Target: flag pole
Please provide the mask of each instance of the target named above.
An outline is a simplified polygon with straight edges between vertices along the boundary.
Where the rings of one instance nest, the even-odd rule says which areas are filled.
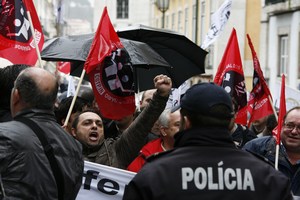
[[[27,11],[27,13],[28,19],[30,23],[30,27],[33,38],[34,43],[38,59],[40,68],[43,68],[42,63],[41,57],[38,45],[36,41],[35,33],[33,25],[32,20],[30,13],[30,11]]]
[[[278,170],[278,166],[279,154],[279,144],[276,144],[275,160],[275,169]],[[280,134],[279,132],[278,134]]]
[[[279,154],[279,144],[276,144],[275,155],[275,169],[278,170],[278,166]],[[274,115],[277,122],[278,124],[278,116],[275,108],[273,104],[272,98],[271,98],[269,94],[268,97],[270,103],[273,110]],[[279,134],[281,133],[276,133]]]
[[[283,123],[283,119],[286,113],[286,109],[285,92],[285,76],[286,75],[282,74],[281,89],[280,96],[280,100],[279,113],[278,122],[276,138],[276,144],[275,161],[275,169],[278,170],[279,150],[281,141],[281,137],[280,137],[282,129]]]
[[[80,88],[86,71],[87,70],[83,69],[76,89],[75,94],[72,100],[67,116],[65,120],[65,122],[63,126],[64,127],[66,127],[70,118],[73,108],[75,104],[75,102],[77,98],[79,91]]]

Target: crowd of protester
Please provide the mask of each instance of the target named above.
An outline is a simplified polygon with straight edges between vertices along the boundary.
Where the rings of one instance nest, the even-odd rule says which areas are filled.
[[[159,75],[154,78],[153,89],[144,92],[139,106],[135,113],[118,120],[112,120],[103,118],[91,90],[86,90],[77,97],[69,120],[65,123],[74,96],[62,98],[58,101],[58,82],[55,76],[45,70],[25,65],[12,65],[0,69],[0,155],[1,195],[13,199],[75,199],[82,182],[84,160],[131,171],[138,173],[125,189],[124,199],[250,199],[291,199],[296,196],[300,196],[300,107],[296,107],[287,112],[281,134],[282,141],[279,148],[279,164],[278,171],[274,170],[276,143],[271,131],[278,125],[274,115],[267,116],[252,123],[251,128],[234,122],[237,110],[236,102],[220,87],[212,83],[200,83],[193,86],[184,94],[178,107],[165,109],[172,87],[172,81],[168,76]]]

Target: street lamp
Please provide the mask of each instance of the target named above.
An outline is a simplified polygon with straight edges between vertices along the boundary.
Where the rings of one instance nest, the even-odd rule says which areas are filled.
[[[161,11],[163,15],[162,16],[162,28],[164,28],[165,14],[165,13],[169,8],[169,0],[156,0],[156,4],[157,8]]]

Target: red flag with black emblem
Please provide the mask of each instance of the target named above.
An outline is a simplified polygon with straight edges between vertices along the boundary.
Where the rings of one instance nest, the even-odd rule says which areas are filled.
[[[29,10],[31,17],[35,33],[35,38],[39,48],[39,51],[41,51],[44,43],[44,38],[39,20],[32,0],[4,0],[1,2],[0,29],[0,57],[4,58],[15,64],[22,64],[35,65],[37,61],[38,57],[35,48],[33,36],[30,29],[30,22],[27,13]]]
[[[117,120],[129,115],[135,111],[135,96],[134,89],[133,72],[128,53],[124,50],[119,38],[112,25],[108,15],[106,7],[105,7],[90,50],[89,55],[85,64],[85,68],[87,71],[94,93],[98,105],[102,116],[109,119]]]
[[[214,79],[214,83],[223,87],[238,104],[238,110],[235,122],[240,124],[247,125],[247,97],[245,83],[244,75],[240,53],[238,42],[236,34],[236,30],[233,28],[231,35],[228,42],[223,56],[218,68],[216,75]]]
[[[247,34],[248,43],[252,53],[253,61],[254,72],[253,77],[253,87],[251,92],[250,95],[248,103],[248,110],[251,116],[248,123],[248,128],[251,123],[252,122],[258,119],[262,118],[271,114],[273,114],[273,109],[270,100],[272,97],[266,82],[263,75],[258,58],[255,51],[251,40],[249,35]]]
[[[88,74],[94,69],[103,61],[106,56],[110,56],[111,55],[113,51],[117,50],[119,48],[123,48],[123,46],[116,32],[115,31],[113,26],[108,15],[107,8],[105,7],[102,14],[97,30],[95,34],[94,39],[90,48],[90,51],[85,63],[84,67],[86,71]]]

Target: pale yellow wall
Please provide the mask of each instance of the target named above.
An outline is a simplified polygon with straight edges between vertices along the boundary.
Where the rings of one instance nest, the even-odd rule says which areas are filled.
[[[261,12],[261,1],[259,0],[247,0],[246,5],[246,34],[249,34],[255,50],[258,57],[259,58],[260,29],[261,25],[260,26]],[[244,58],[244,62],[243,60],[244,66],[249,65],[250,70],[251,68],[250,74],[245,73],[245,77],[246,87],[249,92],[250,91],[252,90],[253,72],[253,62],[252,55],[248,42],[246,35],[245,36],[245,41]]]
[[[247,0],[246,13],[246,33],[250,35],[253,45],[257,54],[258,56],[259,54],[259,49],[260,33],[260,29],[261,9],[261,0]],[[245,37],[245,47],[245,60],[252,60],[252,56],[251,51],[248,45],[248,42],[246,36]]]

